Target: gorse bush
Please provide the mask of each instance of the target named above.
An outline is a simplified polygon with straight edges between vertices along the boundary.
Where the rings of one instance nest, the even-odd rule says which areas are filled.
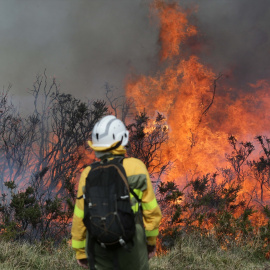
[[[264,203],[263,197],[258,196],[258,192],[262,193],[261,189],[265,189],[269,188],[269,141],[267,138],[257,137],[258,140],[265,156],[261,156],[258,160],[248,161],[248,158],[255,149],[251,142],[238,144],[235,138],[232,135],[229,140],[233,148],[232,153],[226,157],[231,164],[231,168],[217,172],[192,179],[188,183],[181,191],[174,181],[160,184],[158,189],[159,197],[159,201],[164,215],[161,228],[160,241],[160,250],[170,250],[175,244],[176,239],[185,234],[191,234],[195,232],[202,236],[209,236],[214,237],[221,247],[225,249],[235,246],[255,245],[257,254],[259,256],[268,258],[270,253],[270,213],[268,205]],[[257,174],[264,175],[267,179],[262,180],[255,179],[252,194],[242,188],[246,181],[252,181],[248,176]],[[260,189],[256,189],[257,180],[265,186],[260,185]],[[242,167],[246,165],[245,171]],[[267,148],[264,142],[267,142]]]
[[[86,164],[91,161],[84,150],[85,142],[89,139],[93,126],[98,119],[109,111],[104,101],[95,101],[91,103],[82,102],[68,94],[61,93],[55,79],[50,82],[45,73],[37,77],[31,91],[34,105],[33,110],[28,117],[23,117],[8,100],[8,92],[3,93],[0,97],[1,112],[0,117],[0,182],[1,191],[0,210],[0,225],[1,237],[8,239],[26,239],[30,241],[53,238],[58,241],[69,235],[69,231],[76,194],[76,176]]]

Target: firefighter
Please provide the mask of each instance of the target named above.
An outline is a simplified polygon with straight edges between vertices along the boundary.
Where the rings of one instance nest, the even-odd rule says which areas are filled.
[[[158,233],[158,229],[161,218],[161,212],[156,199],[147,169],[143,162],[135,158],[123,158],[123,164],[127,177],[129,185],[137,195],[141,201],[141,209],[137,200],[131,195],[131,200],[132,208],[136,218],[136,233],[133,240],[133,247],[129,250],[122,247],[112,250],[101,247],[97,242],[94,246],[94,255],[88,250],[87,245],[89,238],[86,227],[83,222],[84,214],[84,201],[77,199],[75,205],[72,228],[71,232],[72,236],[72,246],[76,253],[76,258],[79,265],[86,269],[90,266],[91,269],[101,270],[106,269],[141,270],[145,270],[149,269],[148,260],[155,255],[156,249],[156,240]],[[94,127],[92,133],[92,141],[88,142],[91,148],[95,151],[96,157],[101,160],[108,159],[112,159],[119,156],[124,156],[126,152],[125,146],[127,145],[129,138],[129,133],[122,121],[121,121],[111,114],[102,118]],[[90,165],[89,167],[85,168],[81,175],[78,188],[77,198],[80,198],[83,194],[86,179],[91,169]],[[90,262],[90,258],[94,256],[94,264]]]

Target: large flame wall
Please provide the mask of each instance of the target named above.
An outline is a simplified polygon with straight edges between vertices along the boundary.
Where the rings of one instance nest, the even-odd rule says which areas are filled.
[[[253,140],[256,135],[267,135],[270,122],[269,104],[270,106],[269,87],[267,80],[263,79],[254,84],[248,83],[249,92],[237,89],[228,83],[225,76],[219,76],[219,71],[212,70],[210,66],[205,66],[196,55],[187,53],[188,39],[197,35],[198,31],[195,26],[189,24],[188,15],[177,4],[167,5],[156,1],[154,7],[159,17],[160,23],[160,33],[159,37],[160,47],[160,61],[159,70],[152,76],[144,76],[128,77],[126,85],[126,95],[134,99],[137,111],[141,111],[145,108],[149,115],[153,116],[156,111],[165,114],[169,128],[169,141],[163,150],[163,159],[174,161],[174,166],[166,180],[178,179],[182,183],[188,174],[213,172],[219,167],[227,167],[225,153],[230,153],[230,148],[228,142],[228,135],[234,134],[240,141]]]

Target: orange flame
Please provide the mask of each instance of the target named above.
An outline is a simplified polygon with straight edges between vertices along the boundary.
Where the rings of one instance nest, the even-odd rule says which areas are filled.
[[[227,141],[229,135],[233,134],[242,141],[253,139],[257,135],[266,133],[270,122],[270,114],[268,108],[270,104],[269,85],[267,81],[263,80],[249,86],[253,90],[249,92],[226,86],[223,78],[216,80],[219,76],[212,69],[202,64],[196,55],[185,55],[183,52],[189,38],[197,34],[197,28],[188,23],[188,15],[177,4],[167,5],[159,1],[155,1],[154,7],[157,11],[160,21],[160,34],[159,39],[161,43],[160,60],[160,70],[153,76],[146,76],[128,77],[126,84],[126,95],[134,99],[137,111],[143,111],[144,107],[151,117],[158,111],[166,116],[169,129],[170,142],[162,150],[164,161],[174,161],[174,167],[166,178],[166,180],[178,179],[178,184],[183,184],[188,174],[214,172],[217,168],[229,166],[225,158],[225,153],[230,153],[230,147]]]

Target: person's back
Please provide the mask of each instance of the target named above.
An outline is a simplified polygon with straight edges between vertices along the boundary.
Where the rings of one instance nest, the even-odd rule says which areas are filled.
[[[148,258],[154,255],[159,223],[161,218],[161,214],[159,206],[158,206],[148,172],[144,164],[139,159],[133,158],[124,158],[122,162],[127,178],[130,189],[134,190],[135,196],[130,194],[132,209],[135,215],[136,231],[132,243],[124,247],[120,247],[113,249],[104,248],[96,242],[93,243],[90,232],[87,236],[87,230],[83,222],[84,214],[84,203],[83,199],[77,199],[74,212],[72,231],[72,246],[75,250],[78,263],[85,268],[87,268],[87,257],[92,269],[128,269],[145,270],[149,269],[148,262]],[[122,122],[113,116],[106,116],[99,121],[95,126],[92,133],[92,142],[89,142],[91,148],[95,151],[96,155],[102,162],[120,157],[124,157],[126,151],[124,147],[128,141],[128,132]],[[86,180],[91,170],[91,165],[82,172],[79,184],[77,197],[82,198],[86,184]]]

